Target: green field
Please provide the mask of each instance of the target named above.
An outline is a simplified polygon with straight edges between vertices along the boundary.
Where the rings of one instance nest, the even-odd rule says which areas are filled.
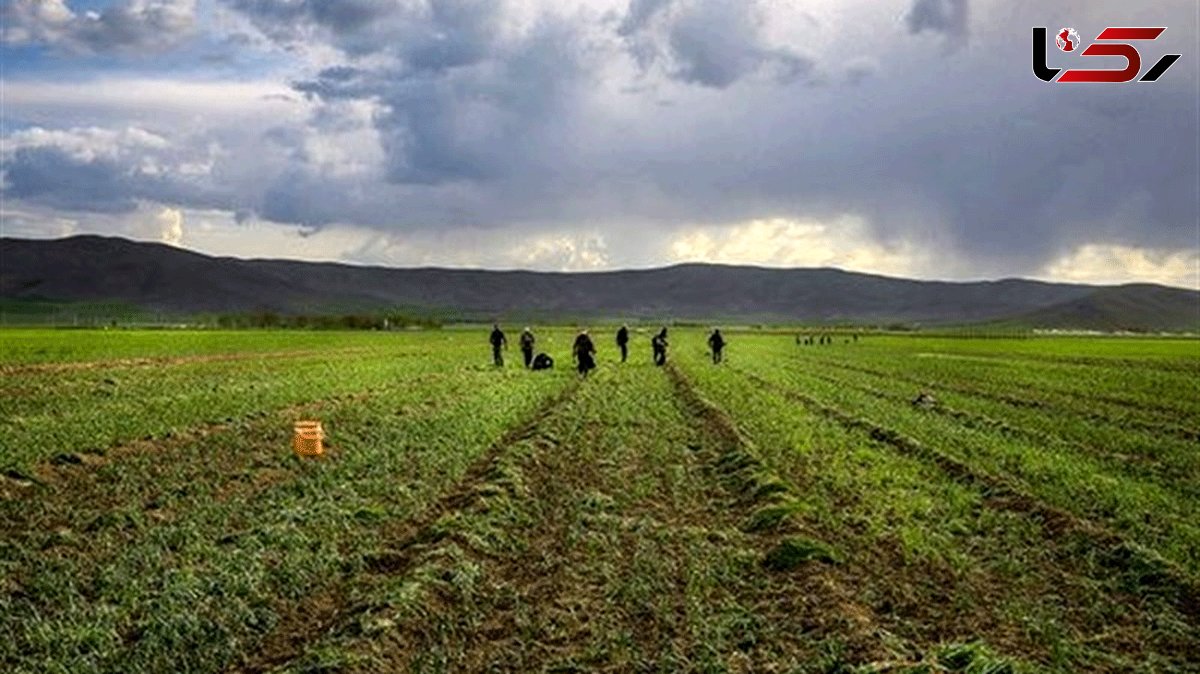
[[[647,333],[636,333],[629,364],[617,364],[611,334],[596,329],[600,368],[584,380],[569,369],[570,331],[545,329],[538,344],[559,361],[553,372],[524,372],[511,348],[506,369],[492,368],[485,331],[386,332],[0,330],[0,574],[0,672],[628,671],[783,672],[1200,672],[1200,341],[1139,338],[966,339],[870,335],[823,346],[797,345],[792,333],[730,332],[725,364],[712,365],[700,330],[673,330],[668,367],[652,366]],[[299,459],[290,450],[293,421],[320,418],[331,449],[322,459]]]

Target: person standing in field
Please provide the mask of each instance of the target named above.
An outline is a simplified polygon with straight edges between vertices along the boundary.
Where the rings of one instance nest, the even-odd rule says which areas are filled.
[[[531,367],[534,355],[535,338],[529,327],[525,327],[520,337],[520,346],[523,356],[524,364],[527,369]]]
[[[708,344],[711,348],[713,363],[718,365],[722,360],[722,352],[726,343],[719,329],[719,328],[713,330],[708,339]]]
[[[498,324],[494,324],[489,340],[492,347],[494,363],[495,367],[503,367],[504,364],[502,352],[502,348],[507,348],[507,342],[505,334],[500,328]]]
[[[659,333],[652,338],[651,342],[653,354],[654,362],[657,366],[662,366],[666,364],[668,343],[667,338],[667,328],[663,327]]]
[[[573,354],[577,362],[577,367],[578,371],[581,375],[586,377],[591,370],[595,368],[595,348],[587,330],[582,330],[576,337],[573,347]]]
[[[626,325],[622,325],[616,333],[616,343],[619,348],[621,356],[621,362],[625,363],[627,359],[627,353],[629,338],[629,333]]]

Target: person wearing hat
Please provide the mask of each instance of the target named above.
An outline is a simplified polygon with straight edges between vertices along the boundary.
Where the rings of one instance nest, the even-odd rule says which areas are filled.
[[[595,347],[586,329],[580,331],[574,342],[573,349],[573,354],[576,360],[578,372],[583,376],[587,376],[590,371],[595,368]]]
[[[531,331],[531,327],[526,326],[521,334],[519,342],[523,357],[525,366],[527,369],[531,367],[534,355],[535,337]]]
[[[668,346],[667,333],[667,328],[663,327],[659,333],[652,338],[651,342],[654,361],[656,365],[661,366],[665,365],[667,358],[667,350]]]

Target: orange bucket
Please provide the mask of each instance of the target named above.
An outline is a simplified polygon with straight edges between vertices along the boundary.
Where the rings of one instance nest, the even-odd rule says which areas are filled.
[[[297,421],[294,426],[294,437],[293,446],[296,454],[302,456],[318,456],[323,454],[324,450],[323,444],[324,434],[320,421]]]

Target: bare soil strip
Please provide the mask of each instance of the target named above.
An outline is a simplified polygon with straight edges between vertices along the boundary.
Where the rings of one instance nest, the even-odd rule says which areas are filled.
[[[1048,504],[1018,488],[1005,478],[989,474],[901,434],[822,403],[814,398],[772,382],[746,370],[737,370],[755,383],[787,397],[849,429],[863,431],[876,441],[884,443],[906,454],[934,464],[954,480],[979,489],[986,494],[988,506],[1027,514],[1040,520],[1048,531],[1057,534],[1075,533],[1088,537],[1099,548],[1104,550],[1109,562],[1139,579],[1144,589],[1173,599],[1178,611],[1194,620],[1200,620],[1200,584],[1176,564],[1112,531],[1104,526]]]
[[[421,545],[440,540],[441,531],[435,524],[449,513],[467,508],[481,497],[483,485],[495,479],[499,461],[512,446],[536,436],[538,424],[561,408],[574,394],[578,384],[573,384],[542,404],[529,418],[507,431],[478,458],[451,489],[413,519],[384,525],[377,534],[380,540],[394,541],[387,553],[378,555],[367,561],[375,573],[404,574],[413,566]],[[351,601],[348,585],[355,579],[346,575],[300,602],[280,605],[278,622],[244,661],[230,668],[229,672],[252,673],[267,672],[295,659],[330,630],[344,624],[346,617],[364,609]]]
[[[742,527],[758,534],[769,549],[764,561],[788,545],[784,542],[797,534],[832,553],[835,549],[826,539],[833,540],[832,532],[815,532],[787,505],[797,488],[763,463],[750,439],[745,436],[726,412],[704,398],[673,363],[667,366],[666,371],[683,408],[694,417],[703,433],[710,438],[708,469],[734,498],[735,505],[741,509]],[[805,584],[804,593],[810,605],[825,600],[826,604],[819,613],[839,613],[850,618],[842,622],[842,628],[850,627],[842,635],[853,648],[857,663],[884,656],[878,649],[878,640],[874,633],[883,622],[869,606],[857,599],[853,567],[831,557],[824,561],[833,563],[818,566],[820,579],[812,578]]]

